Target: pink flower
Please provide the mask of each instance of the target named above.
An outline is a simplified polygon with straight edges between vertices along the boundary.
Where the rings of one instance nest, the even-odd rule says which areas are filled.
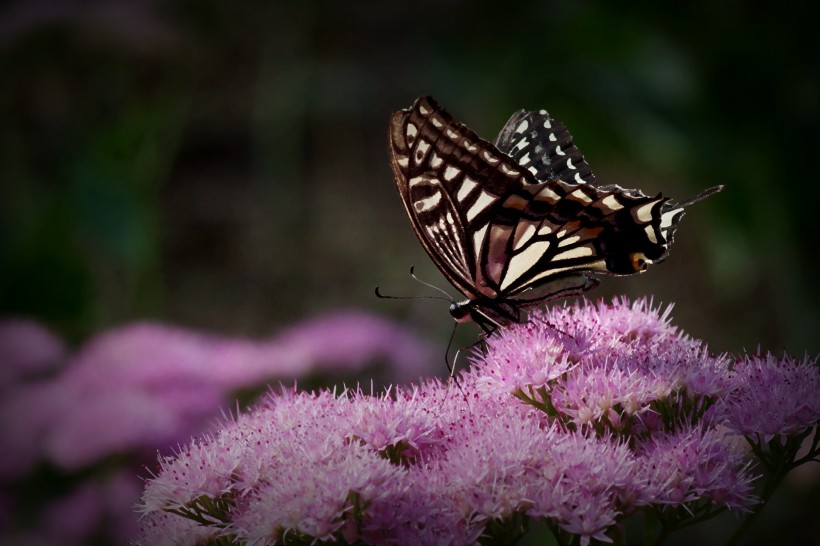
[[[731,434],[727,429],[717,428],[686,427],[674,433],[656,435],[639,445],[640,488],[633,498],[634,507],[646,504],[679,505],[694,502],[701,499],[709,499],[714,503],[739,511],[746,511],[758,500],[751,494],[754,477],[748,470],[749,450],[744,449],[738,437]]]
[[[358,312],[348,311],[325,316],[292,327],[281,334],[261,341],[223,337],[166,325],[139,323],[105,331],[68,356],[61,341],[34,323],[18,321],[0,322],[0,358],[4,358],[3,388],[8,387],[0,401],[0,441],[4,455],[0,481],[8,487],[22,488],[43,477],[31,474],[44,462],[57,468],[73,486],[76,476],[87,477],[87,485],[101,468],[108,473],[112,461],[131,466],[131,475],[139,473],[142,462],[158,449],[165,449],[206,428],[225,408],[232,408],[235,390],[261,390],[267,381],[321,373],[328,376],[353,373],[373,364],[388,365],[383,371],[404,377],[421,372],[423,363],[433,364],[428,345],[391,322]],[[173,481],[151,483],[146,498],[156,510],[193,501],[186,494],[230,495],[237,491],[249,494],[265,470],[255,452],[243,453],[240,461],[235,442],[218,435],[190,446],[173,460],[190,464],[167,470]],[[139,488],[119,487],[117,494],[96,484],[76,493],[78,517],[72,522],[57,500],[44,496],[37,507],[26,506],[25,520],[38,522],[37,509],[48,511],[47,521],[34,530],[22,529],[14,537],[0,530],[0,542],[42,540],[41,530],[65,527],[65,540],[87,528],[87,520],[97,527],[89,531],[121,542],[136,519],[130,507],[138,498]],[[429,416],[413,407],[406,416],[396,409],[393,423],[404,436],[384,438],[385,445],[401,440],[402,449],[422,450],[428,442]],[[376,401],[370,420],[357,429],[357,433],[379,435],[386,431],[376,413],[381,411]],[[191,534],[189,525],[178,525],[174,516],[168,536],[210,536],[210,532]],[[143,529],[154,539],[157,522],[166,522],[168,518],[149,516]],[[13,496],[7,494],[8,520],[20,519]],[[245,468],[240,480],[231,480],[232,468]],[[342,437],[354,442],[352,430],[346,423]],[[110,521],[119,522],[113,529],[101,529]],[[117,514],[99,512],[118,507]],[[320,406],[308,403],[311,412]],[[264,423],[255,423],[267,433]],[[164,460],[160,468],[172,465]]]
[[[55,370],[65,357],[66,353],[66,348],[62,340],[42,326],[32,321],[23,319],[6,319],[0,321],[0,379],[0,389],[5,389],[19,380],[30,376]]]
[[[801,363],[790,357],[779,359],[770,354],[762,355],[745,355],[737,360],[732,369],[738,387],[727,402],[728,424],[743,435],[768,442],[775,437],[800,434],[810,427],[816,426],[820,416],[820,377],[816,360],[806,358]]]
[[[179,456],[162,459],[159,472],[147,485],[141,509],[151,517],[163,509],[206,518],[211,537],[230,534],[249,544],[273,544],[286,538],[369,544],[471,544],[520,532],[520,521],[541,519],[575,537],[580,544],[611,541],[608,533],[628,514],[660,513],[670,510],[695,517],[713,514],[719,507],[744,512],[758,501],[752,493],[751,453],[740,435],[725,425],[752,420],[746,408],[775,402],[772,416],[757,419],[778,422],[780,434],[798,433],[817,423],[817,368],[787,362],[749,362],[730,372],[728,357],[711,355],[701,343],[686,337],[668,323],[668,310],[660,314],[644,302],[615,301],[612,305],[592,304],[537,312],[530,323],[507,328],[488,339],[486,352],[473,354],[473,368],[459,376],[458,385],[435,382],[368,395],[359,390],[302,394],[287,390],[270,397],[253,411],[225,424],[219,433],[181,449]],[[782,391],[800,380],[805,386],[791,391],[797,399],[787,405],[780,396],[751,393],[751,386],[762,378]],[[152,519],[159,527],[173,520]]]

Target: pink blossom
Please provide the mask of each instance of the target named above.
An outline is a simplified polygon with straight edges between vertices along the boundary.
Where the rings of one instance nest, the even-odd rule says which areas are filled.
[[[758,500],[751,494],[754,477],[748,470],[749,453],[727,429],[719,428],[686,427],[673,433],[655,435],[647,441],[641,443],[638,449],[640,456],[638,460],[640,470],[638,485],[642,486],[633,499],[635,506],[646,504],[679,505],[705,499],[738,511],[745,511]]]
[[[12,464],[0,470],[0,477],[17,477],[44,456],[62,467],[73,471],[111,454],[155,449],[183,439],[228,406],[232,389],[257,387],[267,380],[293,378],[320,371],[339,373],[338,365],[351,370],[376,360],[394,362],[406,378],[412,360],[432,361],[427,346],[392,323],[358,312],[342,312],[290,328],[278,336],[262,342],[218,337],[180,328],[147,323],[134,324],[110,330],[91,340],[66,362],[63,374],[21,386],[0,402],[0,441],[9,447]],[[1,332],[23,331],[23,340],[46,340],[33,346],[29,360],[54,358],[60,345],[29,323],[9,323]],[[16,346],[0,347],[17,354]]]
[[[768,442],[775,437],[798,434],[817,424],[820,417],[820,374],[816,360],[807,358],[800,362],[791,357],[779,359],[770,354],[762,355],[745,355],[737,360],[732,369],[738,388],[727,401],[728,425],[746,436]]]
[[[511,326],[503,335],[489,337],[485,354],[473,356],[472,363],[481,382],[489,388],[512,393],[529,389],[548,388],[552,383],[577,365],[576,353],[581,349],[571,346],[571,340],[561,339],[562,335],[557,329],[543,327],[535,321],[529,323]]]
[[[273,544],[289,534],[303,539],[381,544],[470,544],[520,517],[544,519],[587,544],[593,540],[610,542],[609,531],[625,514],[676,507],[720,506],[743,512],[753,505],[751,460],[738,435],[722,425],[733,395],[743,392],[741,373],[729,373],[729,361],[677,331],[668,321],[668,310],[660,314],[645,303],[619,300],[610,305],[592,304],[554,309],[528,323],[503,330],[488,340],[486,352],[473,355],[473,369],[460,375],[458,386],[433,382],[368,395],[359,390],[305,394],[287,390],[272,396],[251,412],[225,424],[219,434],[189,445],[176,457],[162,458],[160,471],[147,485],[141,509],[149,515],[164,509],[191,511],[219,505],[210,533],[231,533],[250,544]],[[812,419],[805,402],[783,418],[796,414]]]
[[[44,327],[34,321],[23,319],[5,319],[0,321],[0,385],[0,389],[5,389],[20,379],[36,374],[41,374],[54,370],[64,360],[66,353],[65,344],[54,334]]]
[[[422,372],[424,363],[434,364],[428,345],[392,323],[360,312],[348,311],[325,316],[291,327],[278,335],[262,340],[237,339],[171,326],[148,323],[130,324],[101,333],[69,356],[60,340],[32,322],[16,321],[0,322],[0,351],[8,381],[16,381],[0,400],[0,443],[3,447],[4,464],[0,466],[0,482],[22,488],[43,461],[67,475],[95,476],[96,467],[115,461],[132,465],[131,474],[136,475],[146,456],[190,438],[193,434],[206,428],[222,411],[232,407],[236,389],[261,390],[267,381],[301,377],[307,374],[350,374],[376,362],[388,365],[385,371],[403,377]],[[116,502],[109,497],[115,492],[106,490],[87,497],[108,509],[118,506],[118,512],[96,519],[98,527],[117,520],[117,526],[97,533],[121,539],[136,522],[130,507],[138,498],[139,488],[119,487]],[[164,499],[206,486],[191,469],[177,472],[183,485],[163,491]],[[200,468],[217,469],[230,462],[231,448],[221,452],[217,442]],[[406,429],[406,442],[420,448],[426,443],[424,423]],[[13,540],[39,542],[43,533],[21,529]],[[60,510],[47,508],[50,498],[41,499],[55,528],[63,521]],[[242,479],[255,485],[252,469],[260,476],[258,461],[252,461]],[[8,543],[13,536],[0,530],[0,542]],[[11,497],[8,504],[11,520],[17,508]],[[26,521],[36,521],[37,513],[26,513]]]

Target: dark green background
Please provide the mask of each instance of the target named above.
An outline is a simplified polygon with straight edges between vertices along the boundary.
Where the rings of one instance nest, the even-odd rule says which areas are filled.
[[[720,350],[763,349],[818,352],[818,288],[812,277],[817,238],[818,69],[811,16],[796,4],[704,3],[685,8],[653,3],[613,4],[581,2],[468,3],[452,2],[119,2],[77,3],[56,1],[15,3],[3,9],[0,101],[2,186],[2,311],[39,317],[76,340],[103,327],[138,317],[157,317],[184,324],[233,332],[263,333],[311,312],[343,306],[365,307],[429,325],[431,333],[447,330],[449,317],[434,302],[386,303],[371,296],[376,283],[399,295],[426,292],[405,275],[414,263],[424,278],[446,287],[416,242],[395,193],[387,161],[385,135],[389,113],[428,93],[487,138],[491,139],[514,109],[546,107],[568,125],[601,181],[684,197],[720,183],[727,190],[690,210],[670,259],[641,277],[609,280],[594,294],[654,295],[657,301],[677,303],[676,322]]]
[[[820,85],[816,21],[809,2],[632,2],[399,2],[39,1],[9,3],[0,9],[0,314],[37,317],[75,343],[104,328],[142,317],[231,334],[263,335],[315,312],[353,306],[389,314],[445,344],[451,323],[443,303],[424,300],[405,302],[376,300],[373,286],[397,295],[430,294],[406,275],[412,263],[421,277],[450,290],[415,240],[395,191],[385,152],[388,114],[427,93],[489,140],[518,108],[545,108],[568,125],[600,181],[683,197],[720,183],[726,190],[693,208],[681,224],[670,260],[639,277],[607,279],[592,296],[653,295],[656,302],[675,302],[675,322],[719,351],[766,350],[818,354],[820,346],[816,274]],[[469,344],[476,332],[463,329],[461,341]]]

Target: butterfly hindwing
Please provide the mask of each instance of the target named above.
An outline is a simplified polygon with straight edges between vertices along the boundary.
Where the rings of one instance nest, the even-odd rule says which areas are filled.
[[[551,179],[558,179],[571,183],[595,184],[595,177],[580,150],[576,147],[570,134],[562,122],[550,117],[546,110],[530,111],[520,110],[511,116],[498,135],[495,144],[498,149],[507,154],[530,172],[539,182]]]

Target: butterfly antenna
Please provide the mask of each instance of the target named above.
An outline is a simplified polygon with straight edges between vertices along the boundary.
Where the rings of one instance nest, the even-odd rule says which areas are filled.
[[[385,299],[432,299],[441,300],[445,301],[452,302],[453,300],[439,296],[397,296],[385,295],[381,293],[378,286],[375,289],[375,294],[378,298]]]
[[[387,299],[434,299],[446,301],[451,303],[455,303],[455,299],[453,298],[446,292],[440,288],[424,281],[420,280],[414,273],[414,266],[411,265],[410,272],[411,277],[418,282],[428,287],[436,290],[443,294],[445,297],[437,296],[395,296],[385,295],[381,293],[377,285],[375,289],[375,293],[378,298]]]
[[[685,207],[704,199],[710,196],[723,190],[725,186],[719,185],[708,189],[692,197],[686,199],[675,204],[676,207]]]
[[[447,300],[453,303],[456,301],[453,297],[444,290],[438,287],[420,279],[415,275],[414,270],[414,266],[411,266],[410,271],[410,276],[416,281],[443,294],[447,297]]]

